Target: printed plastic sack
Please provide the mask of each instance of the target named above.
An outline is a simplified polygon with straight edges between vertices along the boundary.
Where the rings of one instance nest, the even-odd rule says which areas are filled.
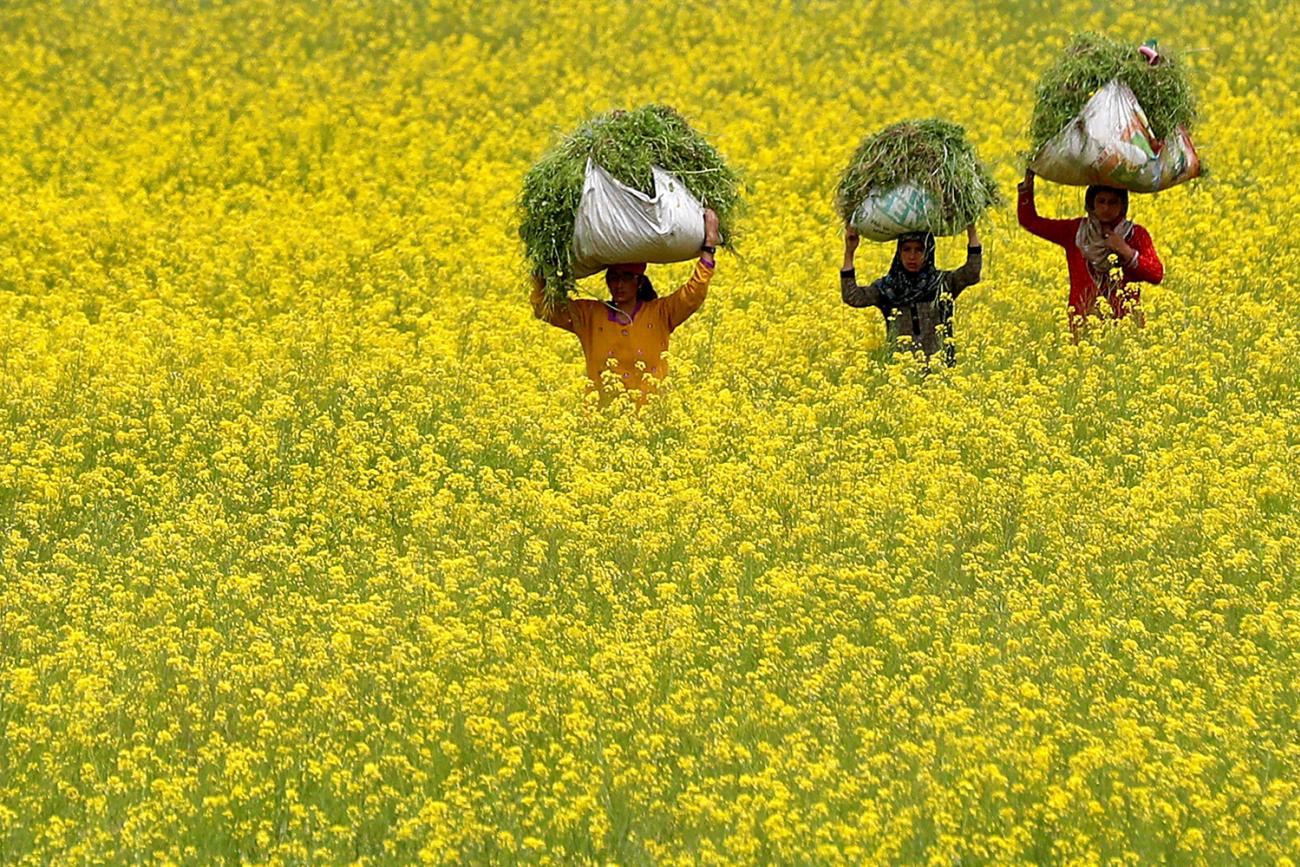
[[[573,244],[575,276],[579,278],[595,274],[612,264],[631,262],[669,263],[691,259],[698,255],[704,240],[703,208],[678,178],[656,166],[652,167],[655,195],[649,196],[620,182],[592,160],[588,158],[583,191],[576,217]]]
[[[1146,114],[1129,87],[1116,79],[1111,81],[1092,96],[1078,116],[1045,144],[1030,164],[1030,168],[1046,179],[1068,185],[1102,184],[1138,192],[1156,192],[1197,177],[1201,171],[1200,162],[1186,130],[1181,127],[1165,141],[1154,140]]]
[[[854,212],[851,223],[861,236],[873,241],[889,241],[909,232],[931,231],[939,213],[938,204],[930,192],[910,182],[891,189],[870,193]]]

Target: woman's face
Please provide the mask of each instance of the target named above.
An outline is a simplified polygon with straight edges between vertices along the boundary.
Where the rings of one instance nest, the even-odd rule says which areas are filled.
[[[1118,222],[1122,217],[1124,208],[1123,201],[1120,195],[1110,190],[1102,190],[1097,193],[1094,199],[1093,214],[1102,223],[1106,225],[1112,225]]]
[[[919,240],[909,240],[902,243],[899,251],[902,264],[907,271],[913,273],[919,272],[925,263],[925,245]]]
[[[639,275],[631,272],[607,270],[606,275],[606,283],[611,295],[611,299],[617,306],[623,306],[635,302],[639,281]]]

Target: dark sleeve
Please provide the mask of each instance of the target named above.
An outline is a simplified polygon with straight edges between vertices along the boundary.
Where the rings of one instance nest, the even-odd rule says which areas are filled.
[[[846,271],[841,270],[841,292],[843,302],[851,307],[860,308],[872,306],[879,307],[881,299],[878,280],[868,285],[857,285],[855,271],[851,269]]]
[[[979,282],[982,268],[982,246],[967,247],[967,259],[964,265],[948,273],[947,278],[949,293],[955,298],[965,289]]]

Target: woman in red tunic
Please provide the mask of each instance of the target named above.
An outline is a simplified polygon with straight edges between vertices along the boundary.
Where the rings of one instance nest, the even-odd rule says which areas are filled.
[[[1127,219],[1128,190],[1094,185],[1085,190],[1085,217],[1061,220],[1047,219],[1038,215],[1034,201],[1034,172],[1029,169],[1019,187],[1018,216],[1020,224],[1031,233],[1062,246],[1066,252],[1070,281],[1070,326],[1075,335],[1089,315],[1106,315],[1100,299],[1108,301],[1110,315],[1120,319],[1132,312],[1139,325],[1144,325],[1136,282],[1159,284],[1163,277],[1163,267],[1148,231]]]

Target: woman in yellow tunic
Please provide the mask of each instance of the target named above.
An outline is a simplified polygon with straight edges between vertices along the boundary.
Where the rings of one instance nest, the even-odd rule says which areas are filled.
[[[620,387],[637,392],[636,399],[641,404],[667,374],[667,360],[662,356],[668,347],[669,335],[703,303],[715,267],[714,252],[719,238],[717,215],[710,209],[704,209],[705,242],[693,273],[686,283],[667,297],[659,298],[645,273],[646,263],[611,264],[606,271],[606,284],[611,295],[609,302],[584,299],[570,299],[547,308],[543,299],[544,280],[534,274],[532,301],[535,316],[577,335],[583,348],[592,389],[601,391],[603,401],[609,401]],[[613,390],[609,389],[604,377],[610,377]]]

